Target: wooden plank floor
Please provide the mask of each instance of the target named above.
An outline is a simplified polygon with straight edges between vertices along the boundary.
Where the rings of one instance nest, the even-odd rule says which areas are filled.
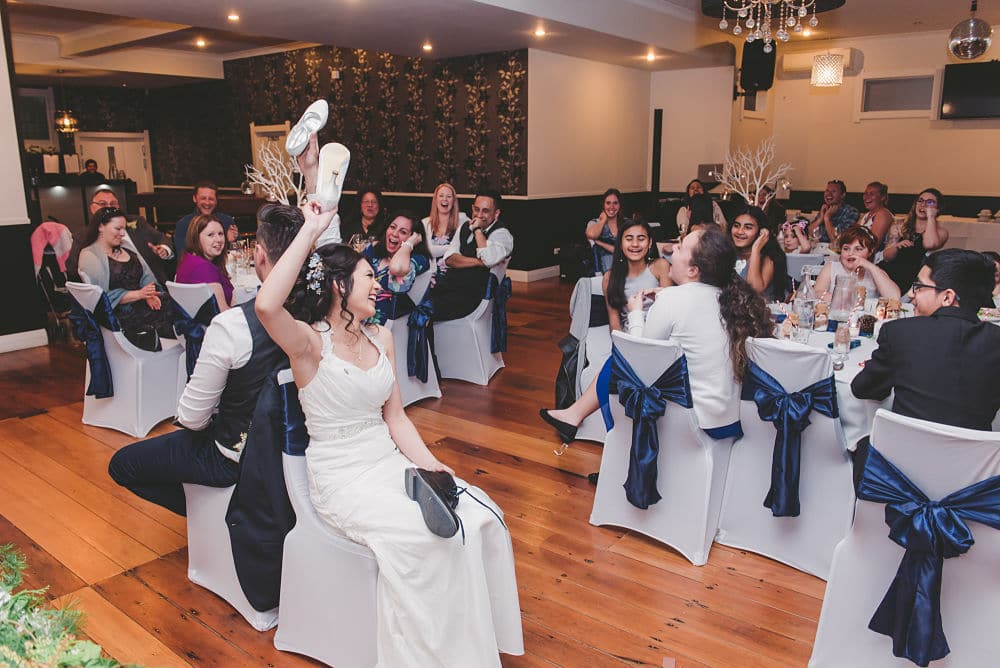
[[[442,460],[489,493],[504,509],[513,538],[527,654],[522,657],[503,657],[503,666],[665,666],[673,658],[677,666],[768,667],[804,666],[810,654],[825,583],[763,557],[716,545],[706,566],[696,568],[671,549],[631,532],[591,526],[588,521],[594,493],[585,476],[599,467],[600,447],[579,441],[559,458],[555,434],[536,417],[538,407],[551,405],[559,355],[556,343],[567,331],[570,287],[552,280],[516,285],[509,307],[510,338],[507,365],[486,388],[445,380],[442,400],[427,400],[407,409],[415,424]],[[82,349],[63,346],[0,354],[0,543],[13,542],[29,556],[28,587],[50,586],[47,595],[58,605],[72,603],[87,613],[85,632],[119,660],[153,666],[316,665],[313,661],[273,649],[273,633],[255,633],[227,603],[186,580],[185,520],[116,487],[105,471],[112,453],[134,440],[120,433],[81,425],[84,360]],[[162,423],[154,434],[172,428]]]

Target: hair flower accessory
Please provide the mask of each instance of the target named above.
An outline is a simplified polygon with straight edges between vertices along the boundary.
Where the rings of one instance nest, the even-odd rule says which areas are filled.
[[[308,262],[308,270],[306,274],[306,278],[307,288],[319,295],[321,292],[322,282],[325,276],[325,268],[319,254],[314,252],[311,255]]]

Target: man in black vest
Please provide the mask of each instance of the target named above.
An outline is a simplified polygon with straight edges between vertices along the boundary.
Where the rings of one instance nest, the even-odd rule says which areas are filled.
[[[483,298],[489,277],[490,269],[511,256],[514,243],[513,237],[500,218],[502,199],[498,191],[488,190],[478,190],[473,204],[471,220],[460,227],[453,237],[450,248],[445,252],[444,258],[448,271],[438,281],[431,293],[435,321],[445,321],[461,318],[473,312]]]
[[[269,337],[258,320],[252,300],[215,316],[207,330],[195,369],[179,401],[177,421],[185,428],[122,448],[111,459],[108,472],[115,481],[141,497],[181,515],[187,514],[182,482],[227,488],[237,482],[240,457],[261,388],[279,367],[287,365],[285,355]],[[303,222],[303,213],[294,206],[266,205],[259,212],[254,269],[263,282],[275,263],[294,238]]]

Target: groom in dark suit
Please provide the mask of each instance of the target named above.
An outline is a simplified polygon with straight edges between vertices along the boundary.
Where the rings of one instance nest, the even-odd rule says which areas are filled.
[[[851,385],[853,395],[863,399],[883,400],[894,390],[892,412],[943,424],[988,431],[1000,407],[1000,326],[978,320],[977,312],[980,307],[992,305],[994,265],[978,252],[958,249],[946,249],[928,256],[910,290],[917,317],[886,322],[880,331],[877,348]]]

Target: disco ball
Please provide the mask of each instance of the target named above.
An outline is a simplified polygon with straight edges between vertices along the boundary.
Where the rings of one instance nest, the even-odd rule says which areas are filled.
[[[991,44],[992,28],[988,23],[980,19],[973,17],[958,23],[950,34],[949,43],[949,49],[954,56],[960,59],[967,60],[974,59],[982,55],[987,51]]]

